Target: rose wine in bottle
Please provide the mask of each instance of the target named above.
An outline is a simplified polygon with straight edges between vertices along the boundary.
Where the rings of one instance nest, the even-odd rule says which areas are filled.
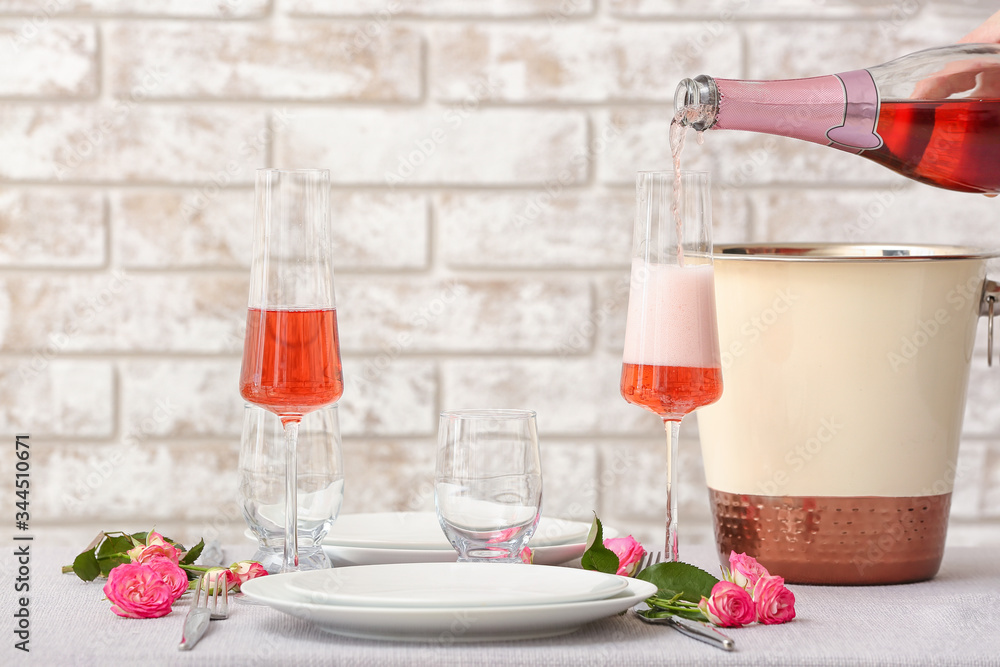
[[[1000,194],[1000,44],[963,44],[924,50],[871,68],[812,78],[771,81],[725,80],[702,75],[681,81],[675,94],[675,107],[683,123],[697,130],[716,129],[744,130],[800,139],[855,153],[916,181],[956,191],[989,194]]]

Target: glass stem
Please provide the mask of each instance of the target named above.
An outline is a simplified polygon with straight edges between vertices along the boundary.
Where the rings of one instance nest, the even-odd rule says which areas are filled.
[[[666,534],[665,557],[666,562],[675,562],[679,560],[678,551],[677,517],[678,511],[678,505],[676,480],[677,474],[677,462],[680,420],[664,420],[664,424],[667,438],[667,454],[666,459],[667,467]]]
[[[299,566],[298,553],[297,530],[297,441],[299,423],[295,420],[284,424],[285,444],[285,534],[282,572],[297,571]]]

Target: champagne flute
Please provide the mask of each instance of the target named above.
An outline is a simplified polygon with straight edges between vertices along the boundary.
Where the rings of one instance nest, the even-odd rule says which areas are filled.
[[[240,394],[246,401],[279,415],[285,434],[285,531],[282,572],[298,570],[296,452],[298,427],[303,415],[336,402],[344,393],[334,292],[333,245],[329,214],[329,171],[262,169],[256,171],[254,230],[248,314],[240,381]]]
[[[637,176],[637,209],[634,227],[630,289],[620,390],[625,400],[657,414],[664,422],[667,438],[667,514],[666,555],[669,562],[678,560],[677,530],[676,459],[681,418],[699,407],[715,402],[722,394],[722,376],[716,316],[712,255],[709,177],[706,172],[682,171],[678,172],[640,172]]]

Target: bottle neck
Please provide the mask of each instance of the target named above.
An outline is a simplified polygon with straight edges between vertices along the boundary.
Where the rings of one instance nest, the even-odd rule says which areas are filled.
[[[687,123],[698,129],[724,129],[748,131],[789,137],[853,151],[877,148],[883,143],[876,131],[879,103],[878,90],[868,70],[856,70],[839,74],[803,79],[768,81],[729,80],[700,77],[682,82],[675,97],[675,105],[700,102],[711,107],[711,113],[694,113],[695,121]],[[709,79],[710,84],[700,79]]]

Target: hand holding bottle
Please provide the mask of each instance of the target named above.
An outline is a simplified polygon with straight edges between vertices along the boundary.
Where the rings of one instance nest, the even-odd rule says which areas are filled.
[[[940,71],[917,83],[911,99],[944,99],[959,92],[970,91],[967,97],[1000,97],[1000,64],[990,60],[970,58],[971,59],[950,63]],[[978,27],[960,39],[958,43],[1000,43],[1000,12],[997,12]]]
[[[959,40],[959,43],[1000,43],[1000,10],[989,18],[981,25]]]

